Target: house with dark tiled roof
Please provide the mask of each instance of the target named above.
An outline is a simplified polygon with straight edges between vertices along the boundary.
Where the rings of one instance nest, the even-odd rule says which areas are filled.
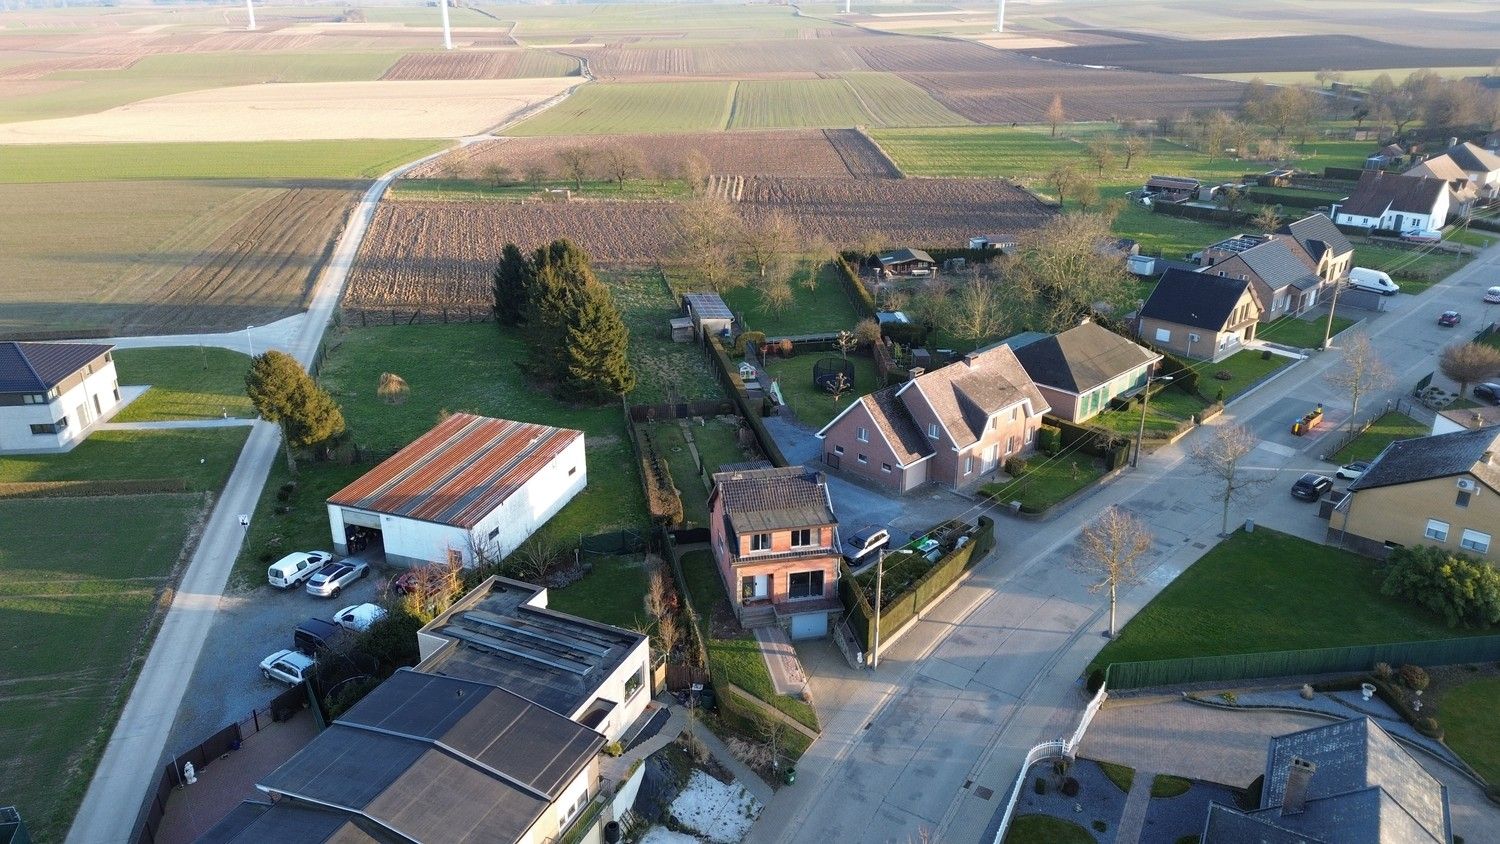
[[[1332,206],[1334,222],[1340,225],[1394,231],[1402,233],[1441,229],[1447,224],[1452,202],[1452,193],[1447,180],[1422,176],[1394,175],[1382,172],[1367,171],[1362,173],[1354,194]]]
[[[837,591],[840,557],[838,527],[824,475],[799,466],[736,470],[715,472],[709,500],[710,543],[716,564],[738,621],[746,627],[781,625],[796,639],[821,637],[828,634],[830,615],[842,610]]]
[[[1050,406],[1052,415],[1077,423],[1082,423],[1107,408],[1111,399],[1134,392],[1146,384],[1149,371],[1163,357],[1093,322],[1087,322],[1068,330],[1015,348],[1016,356]]]
[[[1397,546],[1431,545],[1500,562],[1500,548],[1495,535],[1500,532],[1500,427],[1483,427],[1396,441],[1387,446],[1351,486],[1330,517],[1328,538],[1366,554],[1382,557]]]
[[[1449,844],[1454,841],[1447,789],[1372,719],[1356,718],[1273,738],[1269,746],[1259,806],[1248,810],[1211,802],[1200,839],[1213,844],[1334,844],[1341,841],[1368,844]]]
[[[110,344],[45,343],[0,341],[0,453],[33,453],[67,451],[85,438],[93,425],[110,417],[119,407],[122,400]]]
[[[1467,142],[1452,146],[1405,171],[1404,175],[1436,177],[1452,183],[1460,180],[1467,183],[1475,198],[1482,203],[1488,203],[1500,197],[1500,155],[1474,143]]]
[[[882,253],[877,256],[882,273],[888,277],[898,275],[922,275],[932,271],[936,263],[929,253],[921,249],[903,248],[889,252]]]
[[[1157,348],[1195,359],[1220,360],[1242,349],[1245,343],[1253,340],[1262,309],[1249,280],[1173,268],[1165,272],[1138,313],[1137,332],[1141,340]]]
[[[1203,274],[1249,281],[1262,308],[1259,313],[1259,321],[1266,322],[1301,313],[1316,304],[1324,282],[1316,273],[1315,266],[1296,241],[1285,235],[1262,235],[1255,244],[1225,256],[1221,243],[1205,249],[1204,258],[1207,265],[1199,272]]]
[[[1313,264],[1315,273],[1327,284],[1334,284],[1346,277],[1352,264],[1354,249],[1353,245],[1328,216],[1321,213],[1315,213],[1301,219],[1287,223],[1277,230],[1277,234],[1290,237]]]
[[[961,490],[994,476],[1008,458],[1030,452],[1042,417],[1051,407],[1009,345],[1000,344],[929,372],[916,372],[910,380],[855,401],[816,435],[823,443],[823,461],[831,468],[890,489],[905,491],[930,482]]]

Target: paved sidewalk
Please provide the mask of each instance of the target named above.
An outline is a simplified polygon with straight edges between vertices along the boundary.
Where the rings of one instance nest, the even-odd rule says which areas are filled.
[[[776,694],[802,697],[807,685],[807,680],[792,644],[785,631],[776,625],[755,628],[753,632],[760,645],[760,652],[767,665]]]
[[[1116,831],[1115,844],[1135,844],[1140,840],[1151,801],[1152,783],[1156,774],[1152,771],[1136,769],[1132,784],[1131,790],[1127,796],[1124,810]]]

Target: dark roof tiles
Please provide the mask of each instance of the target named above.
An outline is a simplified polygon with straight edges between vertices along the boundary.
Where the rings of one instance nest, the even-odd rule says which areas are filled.
[[[1037,383],[1077,394],[1081,394],[1123,375],[1130,373],[1160,357],[1134,342],[1090,321],[1054,336],[1026,345],[1016,351],[1016,355],[1029,376]]]
[[[0,343],[0,393],[45,392],[58,385],[99,357],[111,351],[114,346],[105,344],[43,343],[4,341]]]
[[[1141,317],[1218,332],[1228,323],[1241,299],[1249,288],[1249,281],[1216,276],[1208,273],[1197,273],[1173,268],[1164,273],[1141,310]]]
[[[888,440],[900,464],[904,467],[933,453],[929,440],[923,436],[907,408],[896,395],[899,386],[891,386],[866,396],[861,399],[875,424]]]
[[[1377,218],[1389,211],[1424,214],[1430,213],[1438,200],[1448,188],[1448,183],[1437,178],[1385,174],[1377,171],[1364,171],[1354,193],[1338,206],[1338,213],[1363,217]]]
[[[1387,446],[1377,457],[1369,469],[1350,485],[1350,491],[1354,491],[1454,476],[1469,473],[1500,493],[1500,427],[1488,427],[1396,441]],[[1484,462],[1487,453],[1490,462]]]
[[[836,520],[830,506],[824,480],[821,475],[798,466],[714,473],[715,495],[722,498],[725,513],[735,534],[750,532],[834,524]]]
[[[1295,285],[1299,282],[1309,282],[1307,286],[1316,286],[1318,280],[1311,267],[1280,239],[1265,242],[1243,252],[1238,255],[1252,271],[1265,283],[1275,291]]]
[[[1330,250],[1335,256],[1353,252],[1353,245],[1326,214],[1316,213],[1284,225],[1277,231],[1289,235],[1303,247],[1314,261],[1320,260],[1322,254]]]

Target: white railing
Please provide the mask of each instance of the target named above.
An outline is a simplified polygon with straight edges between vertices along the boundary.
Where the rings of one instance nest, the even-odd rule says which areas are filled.
[[[1036,745],[1028,752],[1014,782],[992,844],[1002,844],[1008,829],[1012,816],[1030,769],[1038,762],[1051,758],[1057,759],[1074,757],[1088,727],[1108,696],[1106,689],[1101,687],[1086,707],[1072,736],[1066,739],[1057,739]]]

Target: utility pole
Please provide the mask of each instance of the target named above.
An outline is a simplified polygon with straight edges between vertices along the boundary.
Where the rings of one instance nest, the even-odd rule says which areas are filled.
[[[247,31],[255,31],[257,28],[253,4],[253,0],[246,0],[248,19]]]
[[[1342,285],[1337,280],[1333,287],[1333,296],[1330,302],[1329,312],[1325,328],[1325,334],[1321,348],[1327,350],[1331,337],[1331,330],[1335,312],[1338,295]]]
[[[848,15],[851,14],[851,0],[845,0],[845,5],[844,14]]]
[[[449,50],[453,49],[449,16],[448,4],[447,0],[439,0],[443,30],[443,37],[444,49]]]
[[[1151,384],[1157,382],[1169,382],[1174,380],[1173,376],[1163,376],[1155,379],[1148,370],[1146,384],[1144,389],[1140,422],[1134,452],[1131,463],[1131,467],[1136,467],[1142,450],[1145,424],[1147,416],[1147,408],[1149,401]]]
[[[883,578],[883,564],[885,553],[883,549],[878,552],[876,584],[876,596],[874,610],[874,635],[872,651],[872,670],[878,668],[880,632],[880,624]]]
[[[995,30],[996,33],[1002,33],[1004,25],[1005,0],[998,0],[997,19]]]

